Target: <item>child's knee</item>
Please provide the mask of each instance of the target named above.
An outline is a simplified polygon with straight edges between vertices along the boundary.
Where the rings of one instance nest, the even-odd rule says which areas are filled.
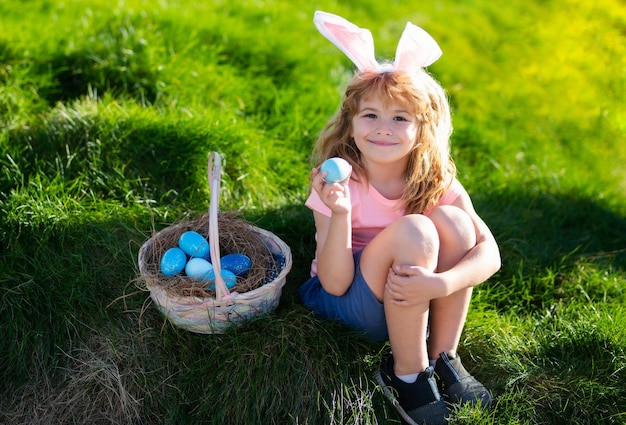
[[[404,241],[402,246],[409,250],[416,250],[421,254],[432,254],[436,255],[439,250],[439,237],[437,228],[430,218],[419,214],[412,214],[403,217],[396,222],[397,226],[396,231],[396,241]]]
[[[446,245],[450,244],[457,247],[462,247],[468,250],[476,244],[476,231],[471,217],[464,211],[456,206],[446,205],[435,208],[431,213],[429,217],[433,222],[436,227],[442,245]]]

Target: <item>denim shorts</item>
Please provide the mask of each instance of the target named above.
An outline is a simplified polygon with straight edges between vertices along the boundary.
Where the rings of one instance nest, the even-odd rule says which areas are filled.
[[[331,295],[324,290],[317,276],[312,277],[300,287],[299,292],[304,305],[315,312],[317,316],[327,319],[341,322],[364,333],[370,340],[379,341],[388,339],[388,333],[383,304],[377,300],[361,273],[360,264],[361,250],[354,255],[355,269],[355,275],[352,283],[346,293],[340,296]]]

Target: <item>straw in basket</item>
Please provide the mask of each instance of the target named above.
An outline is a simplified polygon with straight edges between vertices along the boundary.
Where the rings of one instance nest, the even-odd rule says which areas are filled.
[[[206,220],[174,225],[162,230],[150,238],[141,246],[138,256],[139,271],[154,303],[170,322],[177,326],[192,332],[207,334],[223,332],[227,327],[241,322],[252,317],[269,313],[277,307],[281,293],[292,264],[291,250],[288,245],[272,233],[247,223],[234,231],[256,240],[261,247],[266,250],[266,257],[271,260],[263,265],[264,280],[260,286],[244,292],[229,291],[221,275],[220,246],[220,223],[228,224],[227,220],[236,220],[218,212],[221,170],[221,159],[219,154],[212,152],[209,158],[208,173],[211,197],[208,218],[208,237],[212,262],[215,274],[215,294],[200,290],[183,292],[177,291],[159,271],[155,264],[158,260],[158,253],[163,251],[160,242],[166,235],[180,235],[186,230],[207,224]]]

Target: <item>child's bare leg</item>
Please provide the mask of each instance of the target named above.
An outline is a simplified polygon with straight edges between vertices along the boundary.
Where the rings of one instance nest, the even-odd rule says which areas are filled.
[[[432,300],[430,304],[430,314],[431,318],[430,327],[429,350],[430,359],[436,359],[435,370],[448,402],[454,404],[463,404],[468,403],[486,408],[490,407],[492,403],[492,398],[488,390],[466,370],[456,352],[465,321],[470,302],[472,287],[457,292],[445,297]],[[467,214],[461,210],[454,207],[449,206],[437,208],[430,216],[437,228],[440,239],[440,251],[437,271],[444,271],[452,267],[459,262],[476,243],[475,231],[471,220]]]
[[[429,355],[431,359],[436,359],[442,351],[455,356],[470,302],[472,287],[455,293],[447,297],[432,300],[430,306],[430,322]],[[453,206],[445,206],[435,209],[429,216],[436,226],[440,241],[439,261],[437,267],[437,271],[441,272],[449,269],[459,262],[476,243],[475,229],[469,216],[462,210]]]
[[[364,250],[361,259],[361,269],[364,277],[379,300],[384,301],[386,318],[394,360],[394,370],[397,376],[422,372],[428,367],[428,355],[426,347],[426,332],[428,320],[429,303],[426,302],[408,307],[390,303],[385,288],[389,270],[392,266],[402,264],[413,264],[434,270],[437,264],[439,248],[439,240],[436,227],[430,219],[421,215],[409,215],[399,219],[376,236]]]

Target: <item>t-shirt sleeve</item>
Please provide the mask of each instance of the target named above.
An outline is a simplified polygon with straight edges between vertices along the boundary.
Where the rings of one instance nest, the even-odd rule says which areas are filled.
[[[331,210],[324,204],[316,191],[311,190],[311,192],[306,202],[305,201],[305,206],[326,216],[331,217]]]
[[[424,215],[428,216],[432,211],[436,207],[444,205],[451,205],[462,193],[466,192],[465,189],[459,181],[455,179],[450,186],[442,196],[439,200],[436,205],[430,208],[424,212]]]
[[[445,205],[449,205],[453,203],[461,194],[465,192],[465,189],[459,181],[456,178],[452,183],[448,189],[438,201],[437,206]]]

